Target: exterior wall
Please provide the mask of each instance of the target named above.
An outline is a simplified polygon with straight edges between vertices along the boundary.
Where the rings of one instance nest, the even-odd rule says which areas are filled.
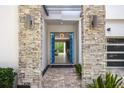
[[[1,5],[0,6],[0,13],[1,11],[0,18],[0,34],[1,32],[0,37],[0,67],[10,67],[15,69],[16,71],[18,68],[18,29],[19,31],[18,26],[18,8],[17,6]]]
[[[82,29],[82,43],[83,43],[82,47],[83,51],[82,50],[83,56],[83,73],[82,71],[83,75],[82,78],[83,86],[86,85],[92,81],[92,79],[96,77],[100,74],[104,74],[105,72],[105,64],[106,66],[105,59],[105,7],[103,6],[92,5],[86,6],[84,5],[82,8],[82,26],[83,24]],[[97,15],[98,20],[97,22],[97,26],[93,28],[91,27],[90,26],[90,15]]]
[[[19,25],[20,29],[19,34],[19,65],[18,80],[18,84],[21,85],[30,85],[32,87],[41,87],[41,70],[42,50],[42,33],[42,20],[43,20],[41,12],[42,11],[41,8],[43,8],[39,5],[23,5],[18,7],[19,9]],[[29,14],[34,18],[33,23],[34,21],[33,28],[27,28],[26,20],[25,19],[27,14]]]
[[[124,14],[123,9],[124,11],[124,5],[107,5],[105,6],[106,12],[106,19],[124,19]]]
[[[20,50],[19,59],[19,84],[28,84],[30,83],[32,87],[40,87],[40,82],[39,82],[42,77],[40,77],[41,73],[41,68],[45,67],[46,64],[41,62],[43,56],[43,54],[41,58],[42,50],[41,50],[43,46],[42,47],[43,42],[40,41],[43,40],[41,32],[42,30],[41,23],[42,25],[41,14],[41,6],[19,6],[19,25],[20,29],[19,34],[19,52]],[[82,24],[83,22],[82,29],[82,43],[83,73],[83,80],[86,83],[91,80],[91,76],[93,78],[99,74],[104,73],[105,69],[105,63],[103,60],[105,59],[104,52],[105,52],[104,47],[105,41],[104,32],[105,34],[104,25],[104,16],[105,11],[103,6],[91,6],[93,7],[88,6],[84,6],[82,9],[84,13],[84,15],[82,15]],[[18,15],[18,7],[16,6],[0,6],[0,10],[2,13],[0,16],[0,28],[1,34],[0,38],[1,42],[0,49],[0,66],[5,67],[12,67],[17,68],[18,66]],[[119,36],[123,34],[123,20],[107,20],[105,24],[109,27],[112,27],[112,32],[107,32],[106,36]],[[99,20],[98,27],[94,29],[89,29],[88,26],[89,24],[88,19],[88,15],[90,15],[90,13],[98,14]],[[25,24],[24,18],[26,14],[30,14],[30,13],[34,16],[34,20],[36,24],[34,29],[28,29],[24,26]],[[120,19],[124,19],[124,18],[123,14],[116,13],[116,16],[121,16]],[[110,17],[106,18],[109,19],[113,14],[110,15],[108,9],[107,8],[107,12],[109,16]],[[117,17],[113,17],[113,19],[117,19]],[[44,62],[48,62],[45,59],[44,60]]]
[[[74,49],[74,63],[76,63],[78,59],[77,60],[76,53],[77,51],[76,44],[77,43],[76,39],[77,41],[76,32],[78,32],[77,25],[63,25],[65,24],[61,25],[58,25],[54,24],[56,25],[47,24],[47,32],[48,30],[47,36],[48,40],[47,38],[48,42],[47,45],[48,43],[48,64],[50,64],[50,32],[74,32],[74,46],[75,44]]]
[[[13,6],[5,5],[0,5],[0,12],[1,10],[2,14],[0,14],[0,21],[1,19],[0,23],[1,27],[0,25],[0,33],[1,31],[0,38],[0,43],[1,41],[0,49],[1,53],[0,51],[0,67],[11,67],[15,69],[15,70],[18,69],[18,30],[19,32],[18,23],[18,6],[12,5]],[[124,9],[124,5],[112,5],[108,6],[104,6],[106,7],[106,28],[109,27],[111,27],[111,31],[109,32],[106,31],[108,30],[105,30],[106,34],[106,36],[116,36],[121,37],[119,36],[124,36],[124,19],[123,21],[124,17],[124,12],[122,12]],[[79,55],[79,58],[81,58],[80,56],[82,55]],[[45,64],[44,67],[42,64],[43,68],[44,68]],[[80,33],[79,35],[81,35]],[[43,63],[44,65],[44,62]]]
[[[111,36],[118,37],[122,37],[123,36],[124,38],[124,20],[112,19],[110,20],[106,20],[106,32],[105,32],[107,37],[108,35],[110,37]],[[107,28],[111,28],[111,31],[107,31]]]
[[[124,5],[109,5],[105,6],[106,8],[106,31],[105,29],[106,36],[112,37],[110,36],[115,37],[123,37],[124,35],[124,12],[122,12],[124,9]],[[111,28],[111,31],[107,31],[107,28]]]

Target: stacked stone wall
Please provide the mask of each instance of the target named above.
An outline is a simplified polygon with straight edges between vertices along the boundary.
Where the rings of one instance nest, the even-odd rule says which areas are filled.
[[[92,81],[92,79],[97,77],[98,75],[106,73],[105,72],[105,65],[106,67],[105,59],[106,55],[105,57],[105,42],[106,44],[105,35],[105,6],[99,5],[86,5],[82,6],[82,11],[81,15],[82,21],[82,50],[83,50],[82,52],[83,56],[82,54],[83,61],[82,59],[83,71],[82,70],[83,75],[82,78],[83,86],[85,86]],[[94,26],[92,26],[92,16],[96,16],[97,17],[95,23],[96,21],[96,25]]]
[[[18,81],[18,85],[30,85],[32,87],[41,87],[41,65],[42,45],[41,46],[42,38],[42,19],[41,8],[43,8],[39,5],[22,5],[18,7],[19,19],[19,29],[20,27],[19,34],[19,64]],[[27,16],[31,16],[32,22],[32,24],[30,28],[30,23],[26,22],[30,19],[27,19]]]

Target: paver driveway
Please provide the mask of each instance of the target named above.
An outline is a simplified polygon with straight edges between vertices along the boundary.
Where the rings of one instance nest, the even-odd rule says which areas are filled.
[[[42,87],[47,88],[80,88],[81,86],[81,81],[77,75],[74,68],[49,68],[43,77],[42,82]]]

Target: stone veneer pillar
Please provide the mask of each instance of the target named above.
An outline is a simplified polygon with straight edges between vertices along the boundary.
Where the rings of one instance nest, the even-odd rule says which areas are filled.
[[[82,16],[81,14],[82,20],[82,48],[83,52],[82,50],[83,58],[82,56],[83,60],[82,62],[83,66],[83,69],[82,74],[83,72],[82,81],[83,87],[86,87],[87,84],[91,82],[93,78],[95,78],[100,74],[104,74],[105,72],[105,64],[106,66],[105,61],[105,6],[99,5],[85,5],[83,6],[82,7]],[[97,23],[96,27],[91,27],[91,21],[90,19],[92,15],[96,15],[97,17]]]
[[[30,85],[32,87],[41,87],[41,56],[42,53],[41,52],[42,47],[41,44],[42,41],[41,40],[42,34],[41,36],[42,24],[42,17],[41,10],[42,6],[38,5],[22,5],[18,7],[19,17],[19,25],[20,29],[19,34],[19,64],[18,81],[18,85]],[[29,28],[27,24],[26,15],[31,15],[33,18],[33,24],[31,28]]]

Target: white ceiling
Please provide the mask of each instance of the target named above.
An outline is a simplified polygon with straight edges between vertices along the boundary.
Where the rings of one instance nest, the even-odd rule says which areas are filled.
[[[50,25],[73,25],[78,24],[78,21],[68,21],[56,20],[46,20],[46,23]]]
[[[46,10],[47,8],[48,12],[57,11],[80,11],[81,10],[81,6],[79,5],[46,5]]]
[[[79,19],[81,11],[81,6],[79,5],[45,5],[46,9],[49,14],[49,16],[46,16],[46,19],[53,19],[68,20],[75,20]]]

